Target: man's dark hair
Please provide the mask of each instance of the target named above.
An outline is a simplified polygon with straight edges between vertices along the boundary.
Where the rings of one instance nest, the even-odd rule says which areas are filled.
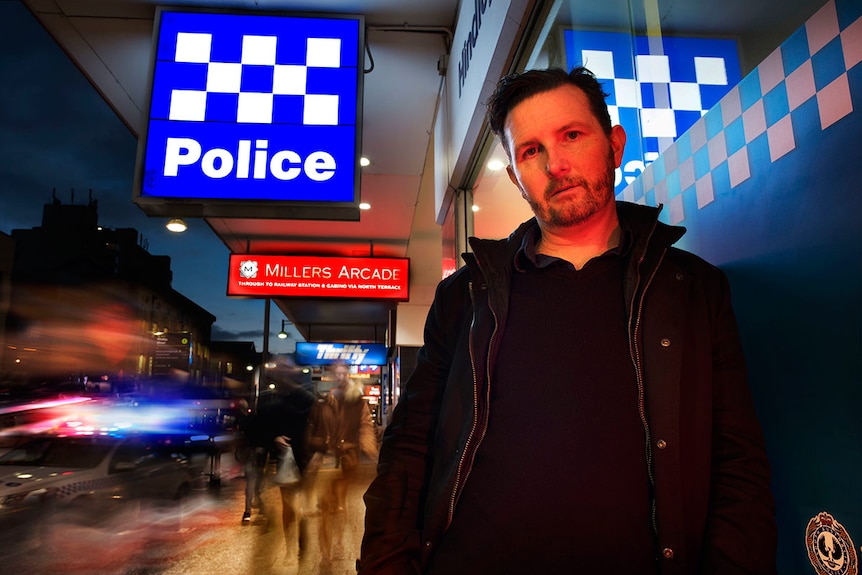
[[[487,104],[487,113],[491,130],[502,139],[506,148],[503,131],[507,115],[516,106],[525,100],[537,94],[553,90],[565,85],[572,85],[582,90],[588,99],[592,113],[598,120],[606,134],[610,134],[612,126],[605,99],[608,95],[591,71],[581,65],[568,72],[559,68],[529,70],[522,73],[514,73],[501,78]]]

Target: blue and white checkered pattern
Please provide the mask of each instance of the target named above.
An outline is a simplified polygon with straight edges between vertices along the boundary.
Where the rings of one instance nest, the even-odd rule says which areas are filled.
[[[282,64],[277,62],[279,37],[275,36],[253,35],[242,35],[241,52],[233,60],[214,59],[213,34],[179,32],[177,36],[174,63],[190,65],[190,69],[206,66],[205,74],[198,75],[203,81],[199,89],[171,89],[169,120],[198,122],[205,121],[217,121],[260,124],[272,124],[278,116],[276,108],[290,99],[302,99],[302,125],[338,125],[339,98],[337,94],[309,93],[309,68],[339,68],[341,60],[341,40],[337,38],[307,38],[305,62],[300,64]]]
[[[667,55],[636,55],[637,79],[618,78],[614,68],[612,51],[582,50],[582,58],[610,94],[609,112],[613,123],[619,123],[620,108],[636,109],[640,115],[642,138],[675,138],[689,127],[684,121],[687,115],[690,119],[692,114],[677,114],[681,112],[695,112],[696,117],[703,116],[713,103],[703,86],[728,86],[727,68],[724,58],[706,57],[693,57],[692,62],[695,69],[695,78],[691,81],[672,81],[670,59]]]
[[[678,37],[633,37],[625,33],[567,30],[565,34],[567,58],[570,65],[583,64],[595,75],[609,95],[607,101],[612,123],[622,125],[629,136],[630,145],[626,160],[652,160],[713,107],[741,77],[735,40]],[[634,151],[640,145],[642,155]]]
[[[684,197],[695,195],[687,205],[702,209],[720,197],[733,197],[729,192],[755,175],[765,175],[775,162],[793,153],[797,146],[796,138],[813,130],[824,131],[853,112],[853,103],[847,71],[862,63],[862,11],[856,0],[830,0],[799,29],[736,86],[646,168],[643,174],[616,196],[621,199],[652,205],[664,204],[668,206],[670,224],[678,224],[686,219]],[[766,161],[751,162],[752,146],[765,150]]]

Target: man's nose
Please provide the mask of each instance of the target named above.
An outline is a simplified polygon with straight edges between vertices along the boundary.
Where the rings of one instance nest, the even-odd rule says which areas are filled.
[[[568,172],[570,168],[569,160],[566,154],[557,147],[546,147],[547,161],[547,170],[550,176],[556,176]]]

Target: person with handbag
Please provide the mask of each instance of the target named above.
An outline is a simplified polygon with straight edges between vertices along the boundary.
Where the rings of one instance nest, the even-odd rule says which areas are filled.
[[[307,436],[310,415],[315,404],[315,398],[310,388],[286,378],[277,383],[278,392],[268,395],[260,410],[269,439],[270,459],[274,464],[274,473],[267,478],[278,487],[282,505],[281,522],[285,545],[284,564],[295,565],[301,561],[306,548],[308,527],[301,509],[309,482],[306,478],[306,471],[311,459]]]

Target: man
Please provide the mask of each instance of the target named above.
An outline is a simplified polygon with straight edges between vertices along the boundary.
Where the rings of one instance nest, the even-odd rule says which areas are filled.
[[[359,470],[360,452],[376,462],[378,455],[377,436],[376,429],[369,406],[363,397],[363,388],[350,378],[348,365],[339,363],[334,366],[335,385],[319,403],[312,420],[311,439],[311,447],[315,451],[332,455],[337,469],[342,470],[333,486],[334,504],[337,510],[343,509],[348,484],[356,479]]]
[[[318,532],[320,551],[320,573],[329,572],[333,560],[344,559],[343,542],[358,541],[358,537],[351,537],[350,528],[354,523],[347,495],[349,488],[357,486],[360,473],[360,456],[362,452],[373,461],[377,461],[378,451],[376,427],[369,407],[363,396],[363,388],[350,378],[348,365],[339,363],[334,366],[335,385],[326,397],[319,402],[312,416],[309,434],[311,450],[316,452],[310,467],[314,470],[312,479],[321,515]]]
[[[622,127],[611,125],[601,86],[585,68],[571,70],[535,70],[502,78],[488,105],[490,127],[501,139],[510,161],[508,174],[536,215],[503,241],[470,239],[473,254],[464,254],[466,266],[440,283],[425,325],[425,343],[384,436],[377,477],[365,495],[367,511],[360,575],[522,574],[526,573],[699,574],[774,573],[776,537],[767,458],[746,380],[744,361],[724,273],[695,256],[671,247],[685,231],[659,223],[657,209],[614,201],[614,169],[620,165],[626,138]]]

